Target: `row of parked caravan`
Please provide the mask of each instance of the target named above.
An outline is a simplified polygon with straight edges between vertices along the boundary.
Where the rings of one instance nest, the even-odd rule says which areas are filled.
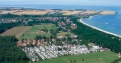
[[[25,51],[29,58],[33,61],[39,61],[39,58],[43,59],[42,60],[54,58],[60,56],[67,55],[82,54],[90,53],[90,51],[94,51],[92,52],[96,51],[96,53],[98,49],[99,51],[100,47],[96,46],[96,49],[95,47],[89,48],[88,48],[84,45],[78,45],[74,46],[76,45],[71,46],[67,45],[61,46],[50,45],[48,46],[41,46],[27,47],[23,48],[23,51]]]

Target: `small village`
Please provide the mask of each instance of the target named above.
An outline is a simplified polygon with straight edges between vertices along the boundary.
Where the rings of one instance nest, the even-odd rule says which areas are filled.
[[[58,35],[55,37],[53,37],[55,34],[51,32],[55,32],[53,31],[48,30],[50,31],[48,32],[44,31],[46,30],[41,30],[41,32],[47,33],[51,33],[52,35],[52,38],[50,35],[50,38],[39,36],[38,36],[39,38],[31,40],[32,39],[26,39],[20,40],[17,42],[17,46],[22,48],[22,49],[33,62],[38,61],[47,60],[45,59],[50,59],[62,56],[73,55],[82,54],[86,54],[96,52],[109,51],[109,49],[107,48],[103,48],[99,46],[92,43],[89,43],[88,46],[84,45],[85,44],[80,45],[81,39],[78,38],[78,35],[72,35],[68,34],[69,30],[72,29],[76,29],[77,27],[78,26],[69,19],[64,19],[67,21],[63,22],[65,21],[61,21],[57,22],[57,28],[60,28],[62,33],[63,33],[67,32],[68,33],[63,36],[59,35],[58,37]],[[69,26],[66,25],[70,24],[69,25]],[[55,33],[57,34],[59,33]],[[65,31],[66,30],[68,31]]]
[[[69,24],[69,28],[72,29],[76,29],[77,27],[77,25],[73,23],[70,19],[65,18],[64,20],[67,20],[64,22],[65,21],[61,21],[57,22],[58,28],[62,29],[61,31],[63,34],[65,31],[66,29],[67,31],[66,30],[67,34],[66,34],[63,36],[60,35],[55,37],[50,37],[50,39],[47,39],[47,36],[46,38],[42,37],[40,39],[40,37],[37,39],[32,40],[30,39],[26,39],[20,40],[17,42],[17,46],[22,48],[22,50],[26,52],[27,55],[33,62],[47,59],[55,58],[60,56],[80,54],[86,54],[92,52],[100,52],[105,50],[109,50],[107,49],[102,49],[104,48],[97,46],[99,45],[90,44],[89,43],[90,47],[88,47],[84,45],[79,45],[79,43],[81,40],[82,39],[78,39],[78,35],[72,35],[68,34],[68,29],[69,31],[68,26],[65,25]],[[45,30],[41,30],[41,34],[42,32],[47,33],[51,33],[52,35],[56,35],[51,32],[55,32],[53,31],[46,32]],[[62,30],[63,30],[64,30],[63,33]]]

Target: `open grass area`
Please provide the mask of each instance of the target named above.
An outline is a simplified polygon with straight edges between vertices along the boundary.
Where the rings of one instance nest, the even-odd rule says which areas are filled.
[[[15,35],[17,37],[15,38],[20,38],[23,34],[31,28],[31,26],[23,26],[19,27],[15,27],[11,29],[10,29],[0,35],[5,36],[6,36],[13,35],[11,36]]]
[[[108,51],[104,51],[106,52],[100,52],[94,53],[84,54],[76,55],[68,56],[64,56],[56,58],[46,60],[38,62],[35,63],[111,63],[113,60],[118,59],[118,57],[115,53]],[[76,62],[74,62],[74,61],[75,61]]]
[[[67,34],[71,35],[69,36],[74,36],[74,34],[70,32],[61,32],[56,34],[58,35],[56,36],[65,36]]]
[[[23,35],[20,39],[33,39],[38,35],[44,36],[45,35],[47,37],[49,37],[51,34],[47,32],[48,33],[41,32],[42,29],[47,29],[48,30],[53,29],[57,29],[57,27],[53,24],[42,24],[40,25],[35,25]]]

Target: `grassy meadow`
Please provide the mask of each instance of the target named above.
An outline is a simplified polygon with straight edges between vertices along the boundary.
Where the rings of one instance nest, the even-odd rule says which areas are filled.
[[[76,55],[68,56],[64,56],[55,58],[42,61],[38,62],[35,63],[111,63],[113,60],[118,59],[117,53],[116,55],[115,53],[108,51],[103,51],[105,52],[100,52],[85,54]]]
[[[57,27],[53,24],[43,24],[39,25],[35,25],[23,35],[20,39],[33,39],[38,35],[44,36],[44,34],[47,38],[48,37],[51,35],[49,32],[45,33],[46,32],[41,32],[42,29],[47,29],[48,30],[53,29],[57,29]]]

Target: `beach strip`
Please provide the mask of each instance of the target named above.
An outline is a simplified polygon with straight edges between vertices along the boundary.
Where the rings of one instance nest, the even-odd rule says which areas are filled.
[[[82,21],[82,19],[78,20],[83,24],[92,28],[100,31],[105,33],[113,35],[113,36],[117,36],[117,37],[121,38],[121,36],[107,31],[101,29],[88,24]]]

